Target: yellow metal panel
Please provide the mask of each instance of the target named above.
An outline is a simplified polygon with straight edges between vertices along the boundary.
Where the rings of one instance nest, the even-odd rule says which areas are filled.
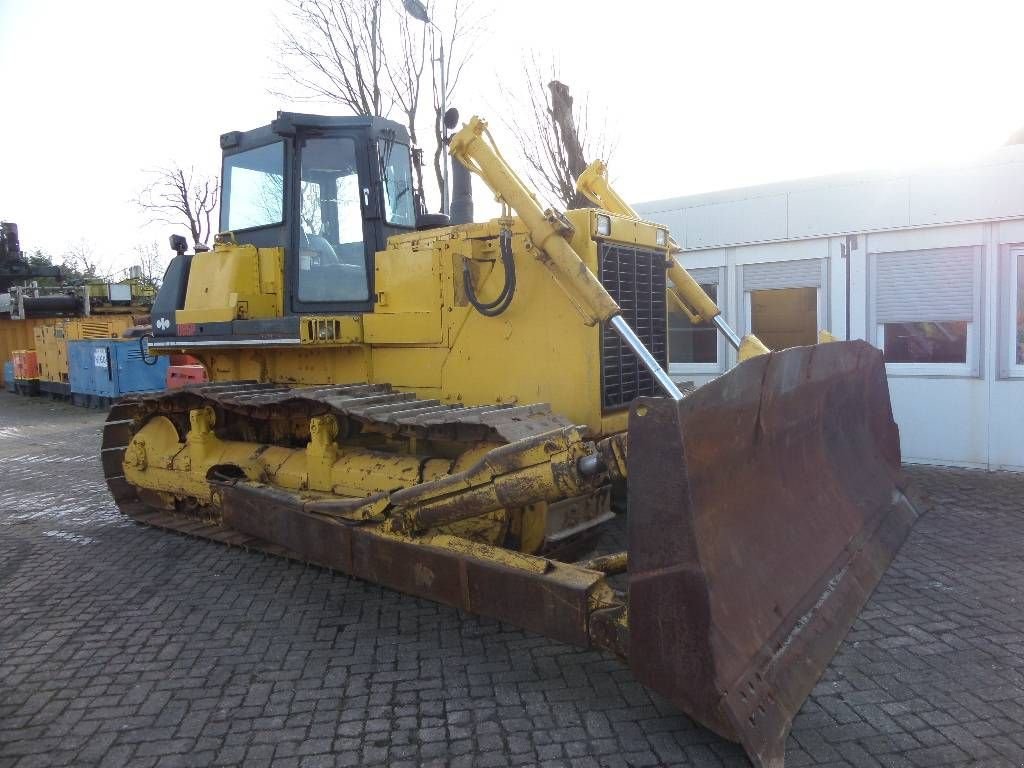
[[[399,314],[367,314],[364,320],[365,338],[367,342],[377,344],[397,344],[440,343],[442,331],[439,312],[424,312],[416,313],[411,312]]]
[[[62,322],[67,338],[75,340],[86,339],[119,338],[123,332],[134,325],[134,318],[130,315],[94,315],[87,317]]]
[[[184,309],[176,311],[176,322],[181,323],[221,322],[240,319],[277,317],[282,315],[282,299],[283,249],[258,249],[251,245],[218,244],[213,251],[197,254],[192,259]]]
[[[523,237],[514,235],[513,242],[517,275],[516,293],[509,308],[496,318],[485,317],[470,306],[456,306],[448,313],[446,335],[452,352],[444,362],[442,388],[444,398],[469,404],[549,402],[560,414],[595,431],[600,428],[601,416],[598,382],[600,369],[598,327],[586,325],[569,298],[556,283],[551,273],[533,253],[525,249]],[[596,251],[591,240],[589,249],[582,249],[581,257],[591,269],[596,263]],[[463,280],[460,269],[447,277],[457,285]],[[501,288],[499,276],[495,286],[489,288],[484,297]]]
[[[437,343],[441,341],[441,310],[440,259],[446,257],[452,245],[449,241],[439,241],[434,248],[423,248],[415,250],[409,244],[389,249],[377,255],[375,273],[375,290],[377,294],[377,304],[374,313],[366,315],[364,321],[364,338],[369,343],[390,344]]]
[[[265,248],[259,250],[259,263],[260,289],[263,294],[276,296],[277,300],[276,316],[281,314],[283,291],[282,279],[283,275],[283,264],[284,252],[283,248]]]
[[[47,382],[68,383],[67,344],[63,323],[57,325],[36,327],[34,331],[35,343],[40,379]]]
[[[374,347],[372,381],[393,384],[399,387],[431,390],[423,396],[434,397],[439,396],[442,382],[441,370],[448,353],[447,347],[392,347]]]

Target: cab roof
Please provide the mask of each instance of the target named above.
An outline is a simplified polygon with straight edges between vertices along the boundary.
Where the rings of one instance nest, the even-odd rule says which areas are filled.
[[[379,116],[331,116],[279,111],[276,118],[268,125],[246,131],[231,131],[221,135],[220,142],[222,150],[239,150],[265,144],[280,138],[291,137],[298,134],[317,135],[339,131],[361,129],[367,132],[371,138],[386,137],[408,145],[409,139],[407,129],[399,123]]]

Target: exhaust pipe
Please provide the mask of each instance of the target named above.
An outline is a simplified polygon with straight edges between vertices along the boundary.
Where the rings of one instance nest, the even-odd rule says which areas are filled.
[[[451,224],[455,225],[472,223],[474,215],[470,172],[457,157],[453,157],[452,166],[452,197],[450,207],[450,217]]]

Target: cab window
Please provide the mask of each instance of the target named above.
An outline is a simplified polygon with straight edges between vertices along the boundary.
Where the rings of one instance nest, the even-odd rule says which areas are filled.
[[[379,157],[384,189],[384,198],[385,218],[387,223],[402,227],[415,227],[416,221],[410,151],[408,146],[389,140],[381,140],[379,144]]]
[[[298,300],[304,302],[337,302],[366,301],[369,297],[359,180],[356,159],[356,144],[351,138],[320,138],[307,140],[301,151],[300,206],[300,226],[298,260]]]
[[[220,231],[227,232],[279,224],[283,221],[284,199],[284,146],[283,141],[226,156],[222,176],[224,189],[220,215]]]

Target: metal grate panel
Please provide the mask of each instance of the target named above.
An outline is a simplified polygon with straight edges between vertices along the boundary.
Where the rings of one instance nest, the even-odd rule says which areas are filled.
[[[598,277],[606,289],[619,305],[623,316],[662,367],[667,367],[667,322],[665,252],[620,243],[600,242],[598,252]],[[601,391],[603,409],[624,408],[638,396],[655,395],[660,393],[652,376],[612,330],[601,329]]]

